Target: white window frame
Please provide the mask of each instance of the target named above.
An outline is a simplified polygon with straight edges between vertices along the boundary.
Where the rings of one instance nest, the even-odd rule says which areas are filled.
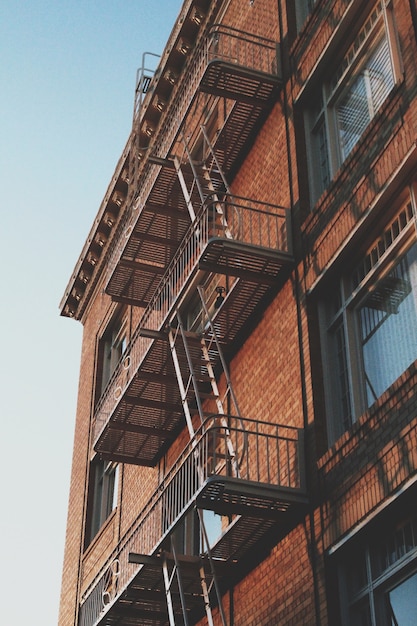
[[[325,384],[325,396],[328,437],[330,446],[356,422],[359,417],[377,398],[370,401],[368,397],[370,382],[366,383],[366,374],[365,370],[359,318],[359,312],[371,294],[375,292],[375,286],[387,277],[399,264],[399,260],[416,244],[416,230],[414,193],[397,212],[396,216],[370,248],[356,267],[346,271],[339,279],[337,283],[326,290],[326,294],[319,306],[321,345]]]
[[[306,135],[309,158],[309,176],[312,201],[316,201],[329,185],[342,164],[350,154],[394,87],[404,74],[399,51],[399,44],[395,26],[391,0],[379,0],[374,6],[348,49],[333,73],[331,79],[320,84],[317,88],[306,116]],[[348,147],[344,148],[338,120],[338,108],[351,93],[354,86],[363,82],[366,92],[365,108],[368,118],[363,117],[362,122],[363,127],[356,140],[352,140]],[[386,41],[386,65],[381,66],[386,72],[382,89],[378,93],[370,88],[371,83],[367,69],[378,48],[380,52],[379,62],[382,58],[382,43]],[[324,158],[327,150],[327,159]]]

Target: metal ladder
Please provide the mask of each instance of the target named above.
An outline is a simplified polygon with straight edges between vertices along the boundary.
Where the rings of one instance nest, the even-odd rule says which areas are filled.
[[[216,154],[213,146],[209,139],[204,125],[201,125],[201,132],[204,140],[203,147],[203,153],[206,154],[205,159],[199,163],[195,161],[187,141],[186,137],[182,134],[182,143],[184,152],[183,157],[175,157],[174,164],[180,184],[190,215],[191,221],[194,221],[197,213],[193,205],[192,198],[197,191],[198,203],[201,207],[210,199],[215,205],[220,218],[224,218],[220,202],[216,203],[223,192],[230,195],[230,189],[227,181]],[[184,162],[189,164],[192,174],[193,179],[191,185],[187,186],[182,165]],[[226,236],[231,237],[231,233],[227,230],[227,225],[224,220],[224,227]]]
[[[160,55],[150,52],[143,52],[142,57],[141,66],[137,69],[132,122],[132,126],[129,149],[128,174],[129,185],[128,190],[128,204],[132,203],[137,195],[139,166],[141,152],[149,148],[140,145],[140,124],[143,113],[143,104],[146,96],[152,86],[152,81],[160,59]]]
[[[195,442],[196,430],[193,423],[193,415],[197,410],[201,426],[205,428],[205,415],[203,407],[204,400],[212,400],[215,404],[217,413],[214,419],[218,420],[225,433],[227,450],[233,476],[239,477],[239,459],[230,436],[227,416],[229,412],[236,417],[240,417],[240,412],[217,332],[205,301],[203,287],[197,287],[207,324],[203,333],[194,333],[186,330],[178,312],[176,316],[176,325],[169,329],[169,342],[181,397],[182,404],[191,441]],[[211,585],[208,584],[203,561],[200,558],[199,571],[204,605],[209,626],[214,625],[210,598],[214,589],[223,626],[227,625],[213,559],[211,553],[209,540],[202,510],[197,509],[199,524],[210,567]],[[182,586],[181,566],[172,541],[175,564],[170,574],[165,562],[164,578],[171,626],[176,626],[171,594],[172,581],[175,574],[180,594],[184,624],[188,624],[185,596]],[[216,367],[224,377],[225,389],[221,395],[217,382],[215,371]],[[204,479],[197,448],[195,451],[195,465],[201,481]]]
[[[205,327],[202,333],[186,330],[178,310],[169,329],[168,338],[185,418],[191,442],[196,446],[196,429],[193,423],[193,415],[198,414],[201,428],[206,428],[206,417],[203,407],[204,401],[213,401],[215,408],[215,418],[225,433],[228,457],[234,478],[239,476],[239,460],[230,435],[227,414],[240,418],[240,412],[222,349],[220,340],[208,308],[202,286],[198,286],[197,290],[200,298]],[[202,164],[195,163],[184,137],[184,150],[193,175],[192,185],[187,185],[181,161],[178,157],[174,158],[174,165],[192,222],[196,220],[195,200],[197,191],[198,204],[202,207],[208,198],[213,202],[224,232],[227,237],[232,237],[222,210],[218,194],[223,192],[230,193],[228,185],[204,127],[201,128],[211,158]],[[214,590],[222,626],[227,626],[226,618],[207,531],[202,510],[197,508],[199,526],[210,569],[211,583],[208,582],[203,559],[198,559],[199,577],[208,625],[214,626],[211,604],[211,599]],[[174,562],[170,571],[167,559],[163,560],[163,571],[170,626],[176,626],[172,589],[175,580],[180,597],[184,626],[189,625],[181,565],[181,561],[177,553],[173,536],[171,536],[171,546]],[[201,485],[204,477],[197,448],[194,448],[194,461]],[[221,395],[216,376],[215,369],[224,378],[225,390]],[[216,171],[216,178],[212,177],[214,167]]]
[[[167,556],[163,555],[162,563],[163,577],[167,602],[169,622],[170,626],[178,626],[174,608],[173,591],[174,582],[176,582],[180,599],[182,615],[181,626],[190,626],[187,605],[186,592],[183,579],[183,574],[181,560],[176,548],[173,538],[171,536],[171,547],[174,563],[170,570]],[[207,544],[207,553],[210,566],[211,582],[208,581],[208,577],[202,557],[196,557],[192,560],[198,568],[198,573],[208,626],[214,626],[214,621],[211,606],[211,598],[213,587],[217,597],[217,604],[222,626],[227,626],[226,616],[222,605],[220,589],[218,585],[214,564],[210,549],[208,545],[208,540],[201,511],[197,510],[199,518],[199,523],[205,537]]]
[[[196,409],[200,418],[200,426],[204,427],[206,416],[203,407],[203,400],[212,400],[216,408],[215,414],[219,416],[222,427],[228,428],[226,417],[228,414],[241,418],[236,396],[234,392],[226,361],[224,357],[219,337],[204,298],[204,289],[198,285],[197,290],[201,300],[205,326],[204,331],[200,333],[186,330],[179,313],[176,314],[176,326],[171,325],[168,334],[169,342],[186,422],[191,440],[195,437],[196,430],[192,421],[192,416]],[[225,382],[225,390],[220,393],[215,372],[217,367]],[[228,448],[231,458],[235,458],[235,452],[228,443]],[[234,474],[238,477],[238,469],[235,465]]]

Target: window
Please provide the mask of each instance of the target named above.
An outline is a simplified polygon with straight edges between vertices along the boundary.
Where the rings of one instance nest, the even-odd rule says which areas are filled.
[[[307,123],[311,170],[311,186],[312,196],[315,201],[327,187],[341,165],[351,152],[394,86],[400,72],[396,40],[391,11],[386,7],[391,3],[384,0],[378,2],[359,32],[329,81],[320,85],[312,99],[312,103],[309,107]]]
[[[190,555],[190,556],[198,554],[198,518],[196,510],[194,509],[188,512],[178,525],[172,535],[172,541],[174,542],[176,551],[182,555]]]
[[[90,470],[88,494],[87,517],[86,547],[88,546],[117,505],[118,489],[118,466],[111,462],[105,461],[96,457],[91,463]]]
[[[223,525],[225,518],[211,510],[203,510],[203,516],[204,524],[208,542],[210,547],[212,547],[222,535]],[[206,543],[206,538],[204,533],[202,531],[201,546],[201,551],[204,552],[207,550]]]
[[[414,223],[411,203],[408,203],[352,271],[346,273],[334,287],[330,289],[323,305],[322,317],[324,329],[323,358],[327,382],[326,390],[329,438],[331,443],[348,429],[361,413],[374,403],[389,386],[398,378],[417,357],[417,245],[414,241]]]
[[[110,323],[99,343],[99,374],[98,397],[104,391],[113,373],[126,350],[127,344],[127,323],[124,317],[119,315]]]
[[[210,510],[200,510],[204,521],[205,533],[201,527],[199,516],[194,508],[193,510],[186,514],[174,531],[172,537],[178,554],[191,555],[203,554],[207,552],[207,547],[206,536],[209,543],[209,547],[213,547],[222,534],[223,522],[224,518]]]
[[[339,569],[341,582],[340,589],[343,626],[414,626],[417,613],[417,518],[414,516],[396,525],[393,525],[380,536],[370,542],[357,543],[356,546],[349,545],[349,555]],[[379,528],[385,528],[384,524],[379,524]]]
[[[296,0],[296,13],[297,25],[299,31],[302,27],[307,18],[312,11],[314,6],[319,0]]]

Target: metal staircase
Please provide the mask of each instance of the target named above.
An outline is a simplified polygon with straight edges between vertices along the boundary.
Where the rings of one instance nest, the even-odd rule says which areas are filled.
[[[228,431],[228,415],[241,417],[222,349],[220,338],[213,322],[203,287],[197,284],[197,291],[200,301],[199,330],[187,328],[178,309],[172,312],[168,333],[168,339],[183,410],[192,446],[196,446],[193,451],[194,469],[198,486],[203,487],[209,470],[204,465],[220,462],[229,464],[231,477],[239,478],[239,462],[236,449]],[[227,626],[214,560],[211,554],[210,543],[202,509],[197,507],[199,543],[197,550],[201,556],[184,554],[177,549],[174,532],[168,537],[169,552],[163,552],[161,557],[162,573],[170,626],[186,626],[190,625],[187,598],[192,595],[194,608],[196,596],[200,596],[203,603],[208,625],[214,626],[212,605],[217,606],[222,626]],[[175,157],[172,161],[155,159],[157,164],[170,168],[174,167],[191,222],[195,223],[202,206],[209,200],[214,209],[213,228],[221,230],[224,237],[232,238],[223,210],[223,195],[230,192],[228,185],[205,129],[201,127],[203,160],[195,160],[186,139],[182,136],[183,158]],[[223,429],[226,454],[201,455],[196,435],[201,436],[214,422]],[[217,381],[221,378],[224,382],[224,390],[220,390]],[[196,580],[199,580],[200,591],[196,589]]]
[[[285,529],[305,505],[302,431],[295,427],[241,416],[224,355],[225,345],[235,348],[247,322],[292,264],[290,210],[255,199],[234,196],[228,185],[264,119],[272,107],[280,87],[275,43],[233,29],[216,26],[195,50],[187,70],[187,80],[170,83],[171,69],[177,69],[178,49],[170,52],[170,65],[152,77],[145,72],[138,77],[130,158],[129,208],[110,253],[106,291],[114,300],[144,309],[125,353],[94,411],[94,447],[105,459],[154,467],[164,459],[168,465],[151,496],[92,581],[84,585],[79,626],[191,626],[206,616],[208,626],[228,626],[221,599],[234,577],[240,576],[240,566],[271,530]],[[184,429],[189,430],[186,446],[178,452]]]
[[[241,417],[219,338],[206,301],[203,287],[198,284],[197,289],[201,304],[200,327],[199,332],[187,328],[183,323],[181,314],[177,311],[169,332],[169,342],[184,413],[191,443],[196,440],[196,429],[192,419],[196,410],[200,421],[197,428],[205,430],[214,421],[219,422],[225,433],[227,458],[221,460],[230,464],[232,477],[239,478],[239,463],[236,450],[228,431],[227,414]],[[209,198],[215,208],[214,228],[220,228],[226,237],[232,238],[219,198],[225,192],[230,194],[230,190],[204,126],[201,129],[203,142],[202,151],[203,161],[195,161],[184,135],[183,139],[185,155],[193,173],[191,188],[188,189],[179,162],[174,163],[191,219],[195,221],[197,213],[192,204],[192,197],[196,188],[202,207]],[[227,626],[214,560],[211,555],[210,545],[202,508],[197,508],[199,526],[207,559],[197,559],[202,594],[208,626],[214,626],[212,610],[211,606],[213,601],[218,608],[222,626]],[[164,579],[166,589],[170,626],[176,626],[170,590],[173,575],[176,574],[183,613],[183,625],[188,626],[186,596],[184,592],[180,562],[174,548],[174,540],[170,537],[174,555],[174,564],[170,578],[165,564]],[[200,485],[204,483],[208,470],[200,465],[204,462],[196,448],[193,453],[196,471]],[[221,393],[217,380],[224,378],[225,390]],[[204,568],[209,564],[209,576]]]

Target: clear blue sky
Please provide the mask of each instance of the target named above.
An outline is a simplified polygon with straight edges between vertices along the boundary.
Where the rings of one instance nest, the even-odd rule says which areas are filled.
[[[161,53],[182,4],[181,0],[1,0],[0,7],[0,208],[0,268],[2,345],[0,387],[0,435],[3,478],[0,523],[0,561],[1,623],[7,626],[55,626],[57,621],[64,544],[82,329],[81,323],[60,317],[58,306],[130,130],[136,71],[144,51]]]

